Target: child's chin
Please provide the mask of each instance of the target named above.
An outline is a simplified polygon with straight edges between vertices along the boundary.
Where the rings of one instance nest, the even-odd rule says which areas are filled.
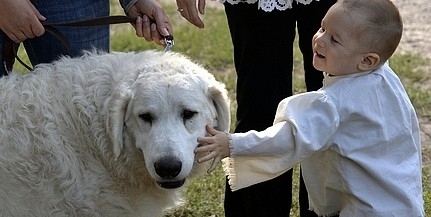
[[[319,64],[317,60],[316,62],[314,58],[313,60],[313,64],[314,68],[320,71],[324,71],[324,68],[320,65],[322,64]]]

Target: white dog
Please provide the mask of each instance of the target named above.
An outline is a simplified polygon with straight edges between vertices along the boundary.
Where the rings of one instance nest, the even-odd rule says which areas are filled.
[[[160,216],[165,209],[177,205],[180,200],[178,189],[201,167],[195,163],[194,149],[198,145],[197,138],[206,134],[205,125],[209,124],[226,131],[229,126],[229,101],[225,87],[203,68],[179,54],[168,52],[145,51],[141,53],[89,53],[79,58],[63,58],[51,64],[38,65],[32,73],[21,75],[14,73],[0,80],[0,216],[102,216],[146,216],[151,217]]]

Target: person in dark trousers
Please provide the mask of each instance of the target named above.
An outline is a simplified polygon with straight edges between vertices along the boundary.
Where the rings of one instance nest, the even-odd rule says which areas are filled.
[[[312,64],[313,54],[311,41],[313,36],[320,27],[322,19],[330,7],[334,4],[337,0],[325,0],[315,1],[311,0],[263,1],[245,0],[247,1],[225,0],[224,5],[234,50],[234,60],[237,77],[236,99],[238,104],[236,114],[237,124],[234,132],[245,132],[251,130],[262,130],[272,125],[278,103],[283,99],[293,94],[292,80],[294,40],[297,32],[299,45],[303,58],[303,64],[307,91],[313,91],[322,87],[323,73],[315,69]],[[285,185],[292,182],[292,169],[275,179],[233,192],[226,183],[224,206],[226,217],[284,217],[290,215],[292,199],[292,185]],[[198,27],[203,28],[204,24],[197,13],[204,14],[205,0],[187,0],[177,0],[178,10],[182,16]],[[301,217],[311,217],[318,216],[313,212],[309,211],[308,196],[302,177],[300,177],[299,203]]]

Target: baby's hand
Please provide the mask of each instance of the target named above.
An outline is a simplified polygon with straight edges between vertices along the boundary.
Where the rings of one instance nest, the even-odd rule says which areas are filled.
[[[203,157],[198,159],[198,163],[206,162],[212,159],[214,159],[210,167],[207,172],[210,173],[215,169],[220,161],[224,158],[230,156],[229,138],[229,134],[225,132],[218,131],[211,127],[212,126],[207,126],[207,131],[212,136],[206,137],[200,137],[196,140],[202,145],[195,149],[195,153],[208,152],[208,154]]]

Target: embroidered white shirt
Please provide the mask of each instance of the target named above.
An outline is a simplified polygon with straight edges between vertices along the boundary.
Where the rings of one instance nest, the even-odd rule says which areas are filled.
[[[230,158],[225,159],[224,166],[232,189],[236,190],[274,178],[301,163],[303,176],[308,190],[311,210],[322,216],[329,216],[338,214],[342,217],[353,217],[424,216],[421,173],[421,152],[418,121],[413,107],[399,79],[387,63],[375,71],[342,76],[325,76],[324,87],[317,91],[299,94],[280,101],[273,126],[262,132],[251,131],[246,133],[232,134],[232,149]]]
[[[246,3],[252,4],[258,2],[258,9],[261,9],[267,12],[273,11],[274,9],[281,10],[285,10],[289,8],[292,8],[292,3],[296,1],[298,3],[305,4],[305,5],[310,3],[314,0],[220,0],[221,3],[227,2],[231,4]]]

